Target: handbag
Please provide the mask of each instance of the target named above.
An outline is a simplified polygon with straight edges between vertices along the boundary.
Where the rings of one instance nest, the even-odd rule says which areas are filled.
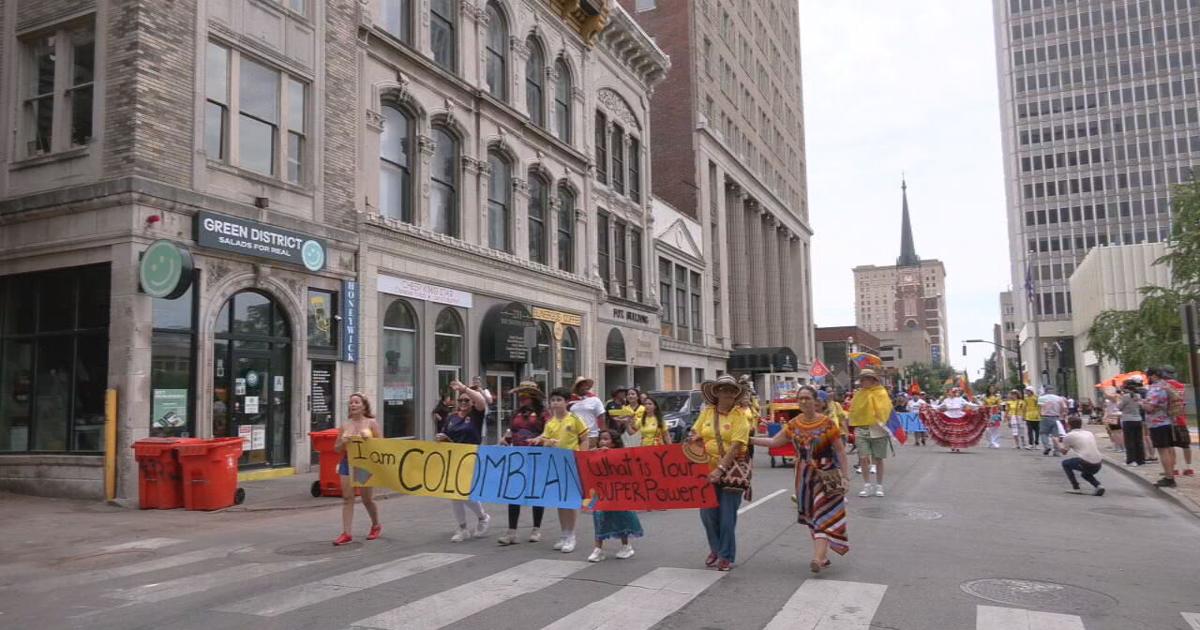
[[[716,485],[726,492],[742,492],[747,500],[752,500],[752,463],[748,456],[745,460],[734,459],[729,466],[723,473]],[[719,458],[723,460],[725,456],[725,451],[720,431],[720,416],[714,409],[712,418],[713,428],[718,447]]]
[[[812,454],[813,449],[810,442],[809,448],[805,449],[807,456],[807,462],[815,471],[817,482],[825,495],[844,495],[846,491],[846,480],[837,468],[827,470],[817,467],[816,463],[813,459]]]

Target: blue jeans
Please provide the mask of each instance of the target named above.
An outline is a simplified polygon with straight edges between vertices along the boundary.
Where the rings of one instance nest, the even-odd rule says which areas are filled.
[[[716,553],[719,558],[731,562],[735,562],[736,548],[736,535],[737,513],[743,497],[743,492],[729,492],[718,489],[719,507],[715,508],[702,508],[700,512],[701,520],[705,529],[711,553]]]
[[[1094,487],[1100,487],[1100,482],[1096,479],[1095,474],[1101,470],[1101,463],[1094,464],[1086,462],[1078,457],[1073,457],[1062,461],[1061,465],[1069,479],[1071,484],[1074,489],[1079,489],[1079,484],[1075,476],[1075,471],[1079,471],[1083,479]]]

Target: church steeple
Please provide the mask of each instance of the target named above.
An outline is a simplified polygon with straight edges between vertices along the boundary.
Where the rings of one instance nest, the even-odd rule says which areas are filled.
[[[895,265],[902,267],[909,266],[919,266],[921,261],[920,257],[916,253],[912,232],[906,191],[907,189],[906,181],[902,177],[902,223],[901,246],[901,253]]]

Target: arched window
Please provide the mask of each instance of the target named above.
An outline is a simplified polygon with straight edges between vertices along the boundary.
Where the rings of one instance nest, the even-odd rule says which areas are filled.
[[[463,326],[462,321],[457,312],[452,308],[444,308],[439,315],[435,324],[435,360],[438,379],[438,388],[439,396],[445,395],[449,390],[449,384],[454,380],[462,380],[463,334]]]
[[[572,83],[569,69],[564,61],[560,59],[556,62],[555,67],[557,78],[555,86],[555,112],[557,128],[557,137],[565,143],[570,144],[572,137],[572,120],[571,99]]]
[[[384,120],[383,131],[380,142],[380,210],[382,215],[409,223],[413,223],[412,177],[411,166],[412,162],[413,118],[404,111],[393,106],[385,105],[382,112]]]
[[[396,299],[390,304],[385,313],[383,327],[381,390],[383,426],[386,435],[390,437],[416,436],[415,393],[417,319],[411,307],[403,300]]]
[[[532,375],[533,379],[544,392],[548,391],[549,375],[552,368],[552,333],[549,325],[545,322],[538,322],[536,342],[533,354],[532,365],[533,370]]]
[[[544,90],[545,70],[544,57],[541,46],[535,38],[531,37],[527,41],[528,58],[526,66],[526,102],[528,114],[531,122],[536,125],[545,127]]]
[[[382,25],[384,29],[402,41],[411,44],[411,0],[381,0],[381,9]]]
[[[490,176],[488,190],[488,224],[489,246],[494,249],[511,253],[510,239],[511,213],[511,195],[512,189],[510,164],[504,156],[494,150],[488,152],[488,162],[490,169]]]
[[[568,272],[574,272],[575,268],[574,234],[575,226],[575,194],[565,186],[559,186],[559,203],[557,220],[558,269]]]
[[[486,47],[487,51],[487,62],[486,75],[489,94],[502,101],[508,101],[507,86],[508,30],[506,21],[501,11],[494,2],[489,2],[486,9],[486,15],[488,22],[488,30]]]
[[[431,181],[430,210],[431,226],[436,232],[455,237],[459,236],[459,219],[457,191],[457,169],[459,150],[457,138],[444,127],[433,127],[432,134],[436,146],[431,165]]]
[[[528,235],[529,245],[529,261],[541,264],[548,264],[548,246],[546,225],[548,217],[549,194],[548,185],[540,175],[531,171],[529,175]]]
[[[430,27],[431,44],[434,62],[452,73],[456,71],[456,61],[455,0],[431,0]]]
[[[578,334],[574,327],[565,327],[560,343],[561,365],[560,386],[565,387],[572,387],[578,373],[578,349],[579,345]]]

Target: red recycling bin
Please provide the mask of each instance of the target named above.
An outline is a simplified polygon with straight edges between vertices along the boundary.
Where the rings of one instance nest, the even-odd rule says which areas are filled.
[[[245,491],[238,487],[238,462],[244,445],[241,437],[202,440],[178,446],[179,459],[182,469],[184,507],[189,510],[218,510],[244,501]]]
[[[318,453],[319,461],[319,479],[313,483],[310,491],[313,497],[325,496],[330,497],[342,497],[341,484],[338,468],[342,455],[335,451],[334,445],[340,429],[335,428],[320,431],[311,432],[310,436],[313,450]]]
[[[184,503],[181,471],[177,450],[178,445],[200,441],[195,438],[151,437],[139,440],[133,444],[139,473],[139,508],[144,509],[172,509],[183,507]]]

